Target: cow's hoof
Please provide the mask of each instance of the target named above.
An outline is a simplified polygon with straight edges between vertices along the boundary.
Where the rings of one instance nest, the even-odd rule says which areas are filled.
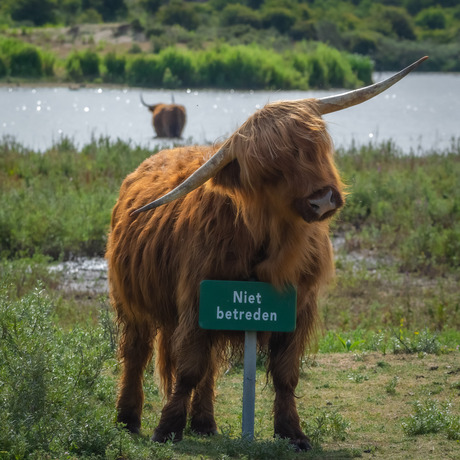
[[[140,432],[140,427],[141,425],[139,419],[134,417],[125,416],[119,415],[117,418],[117,422],[123,424],[124,424],[124,428],[134,434],[139,434]]]
[[[208,436],[217,434],[217,428],[214,419],[208,420],[200,420],[196,418],[192,418],[190,427],[193,432],[201,436]]]
[[[168,441],[177,442],[181,441],[182,439],[182,433],[170,433],[172,432],[165,433],[157,429],[152,436],[151,439],[153,442],[164,443]]]
[[[299,452],[302,451],[307,451],[312,449],[312,446],[308,438],[304,437],[306,438],[296,439],[291,439],[290,442],[294,447],[295,450]]]

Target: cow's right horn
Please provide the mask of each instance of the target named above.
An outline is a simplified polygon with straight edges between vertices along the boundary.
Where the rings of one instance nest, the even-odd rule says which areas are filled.
[[[385,80],[366,87],[344,93],[338,95],[325,97],[317,100],[319,110],[321,114],[325,114],[337,111],[359,104],[368,100],[381,93],[393,85],[404,77],[413,70],[420,64],[428,58],[426,55],[399,72]]]
[[[155,208],[173,201],[187,194],[206,182],[229,163],[232,159],[224,145],[207,161],[183,182],[171,191],[160,198],[146,205],[131,212],[130,216]]]

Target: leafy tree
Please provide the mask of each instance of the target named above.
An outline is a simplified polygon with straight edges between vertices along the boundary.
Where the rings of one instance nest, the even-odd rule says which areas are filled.
[[[446,17],[442,9],[438,7],[433,7],[421,11],[416,18],[416,24],[424,28],[433,30],[438,29],[444,29],[446,26]]]
[[[29,21],[38,26],[54,22],[56,15],[56,11],[57,5],[56,0],[16,0],[11,6],[11,17],[16,21]]]
[[[273,27],[281,33],[285,33],[289,31],[294,24],[296,20],[294,13],[289,10],[289,9],[281,7],[273,7],[275,8],[270,8],[264,11],[262,18],[262,21],[265,27]]]
[[[259,13],[256,11],[246,6],[238,4],[228,4],[223,10],[221,14],[221,25],[226,26],[231,26],[241,24],[249,25],[255,28],[259,28],[261,23]]]
[[[113,21],[119,17],[123,17],[127,12],[127,7],[124,0],[82,0],[82,10],[95,9],[102,17],[104,21]]]
[[[198,14],[193,5],[176,1],[174,1],[169,4],[162,6],[158,11],[158,17],[162,24],[171,25],[177,24],[188,30],[195,30],[200,24],[200,19]]]

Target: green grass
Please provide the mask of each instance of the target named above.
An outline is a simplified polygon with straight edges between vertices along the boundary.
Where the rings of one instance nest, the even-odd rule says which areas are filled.
[[[455,246],[438,244],[456,231],[460,206],[456,185],[459,177],[459,147],[455,141],[447,152],[428,152],[423,156],[398,152],[391,143],[338,152],[337,161],[351,191],[347,205],[332,227],[337,244],[337,277],[319,301],[324,328],[317,349],[304,359],[298,391],[301,423],[315,445],[314,451],[304,454],[293,453],[285,441],[273,439],[271,410],[274,392],[265,377],[263,357],[258,362],[256,391],[255,442],[241,438],[242,365],[234,361],[217,383],[216,417],[220,434],[211,438],[198,438],[188,428],[182,443],[153,444],[149,439],[158,421],[163,401],[150,364],[144,386],[146,395],[141,436],[131,436],[115,425],[116,382],[120,371],[115,355],[117,337],[107,293],[67,287],[67,273],[49,269],[57,261],[80,256],[102,256],[112,208],[122,179],[152,152],[127,143],[98,139],[79,150],[67,139],[42,154],[28,150],[8,139],[0,144],[0,330],[0,458],[14,458],[213,459],[356,458],[372,454],[374,458],[416,458],[419,452],[433,452],[433,459],[453,458],[458,449],[460,421],[458,415],[460,321],[458,292],[459,272]],[[433,238],[425,238],[425,258],[421,258],[413,240],[433,229]]]
[[[241,401],[243,381],[241,364],[235,363],[217,382],[216,418],[220,434],[209,438],[196,437],[187,427],[182,443],[159,445],[148,440],[158,421],[163,401],[150,365],[146,374],[142,435],[132,436],[115,424],[116,380],[120,371],[115,357],[116,333],[106,303],[101,301],[98,318],[62,326],[57,292],[42,285],[18,296],[14,284],[15,276],[3,274],[0,289],[0,354],[2,358],[0,369],[0,452],[1,458],[43,458],[171,459],[210,458],[283,459],[306,458],[359,458],[370,450],[376,458],[387,458],[390,453],[412,457],[421,449],[435,445],[433,459],[450,458],[458,448],[460,419],[457,394],[459,386],[458,350],[439,355],[429,354],[407,355],[372,352],[321,353],[304,361],[297,391],[301,425],[311,438],[314,448],[311,453],[295,454],[285,440],[273,439],[271,411],[273,392],[264,375],[263,360],[258,363],[256,389],[255,440],[251,442],[241,436]]]

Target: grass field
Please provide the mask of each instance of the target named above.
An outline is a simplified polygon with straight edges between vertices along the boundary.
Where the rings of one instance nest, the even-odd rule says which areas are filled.
[[[182,443],[154,444],[149,439],[157,423],[163,402],[151,364],[145,382],[146,395],[141,436],[132,436],[115,425],[116,382],[120,371],[116,356],[117,334],[104,285],[104,269],[94,275],[103,279],[98,290],[56,263],[79,257],[102,257],[110,215],[122,178],[150,153],[128,144],[100,139],[78,151],[68,140],[39,155],[7,140],[0,145],[0,253],[0,459],[102,458],[115,459],[279,459],[310,458],[455,459],[460,451],[460,315],[459,277],[460,149],[457,141],[448,152],[429,152],[423,157],[401,154],[390,144],[338,152],[337,161],[351,193],[346,207],[332,227],[338,275],[320,302],[323,329],[318,345],[303,361],[297,401],[302,425],[315,444],[313,452],[295,454],[283,440],[272,439],[272,388],[265,375],[263,358],[258,361],[256,392],[255,442],[241,438],[242,363],[230,362],[218,381],[216,405],[217,436],[201,439],[187,429]]]

